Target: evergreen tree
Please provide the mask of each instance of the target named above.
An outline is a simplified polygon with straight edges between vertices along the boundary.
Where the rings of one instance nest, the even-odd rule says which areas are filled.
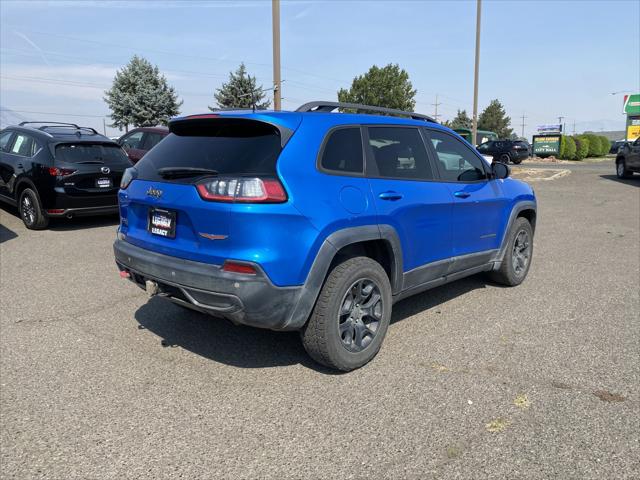
[[[390,64],[381,68],[374,65],[365,74],[355,77],[349,90],[340,88],[337,95],[340,102],[356,103],[410,111],[414,111],[416,90],[413,89],[408,73],[396,64]]]
[[[457,129],[461,128],[470,129],[472,128],[472,120],[467,114],[466,110],[460,110],[458,109],[455,117],[451,120],[445,123],[446,126],[452,129]]]
[[[503,106],[497,99],[493,99],[490,103],[480,115],[478,119],[478,129],[492,131],[496,133],[500,139],[508,139],[513,131],[509,126],[511,121],[510,117],[507,116]]]
[[[229,82],[225,83],[213,94],[218,107],[209,107],[210,110],[214,111],[221,108],[231,108],[246,109],[255,107],[257,109],[263,110],[269,108],[271,101],[265,99],[267,95],[263,90],[262,85],[257,86],[256,77],[248,74],[244,63],[241,63],[238,69],[234,72],[230,72]]]
[[[178,115],[183,101],[179,101],[174,88],[168,85],[166,78],[160,74],[159,69],[144,58],[134,55],[130,62],[116,73],[111,89],[105,92],[104,99],[110,109],[114,127],[128,129],[129,124],[135,127],[150,126],[161,124],[166,125],[171,117]]]

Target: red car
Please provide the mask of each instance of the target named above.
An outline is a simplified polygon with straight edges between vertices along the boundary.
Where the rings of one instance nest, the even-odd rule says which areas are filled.
[[[118,139],[117,144],[123,147],[132,163],[137,163],[145,154],[165,137],[170,133],[167,127],[141,127],[132,130]]]

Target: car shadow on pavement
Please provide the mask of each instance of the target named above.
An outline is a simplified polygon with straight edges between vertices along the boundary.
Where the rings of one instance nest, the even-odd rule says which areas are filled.
[[[167,300],[155,297],[151,299],[136,311],[135,316],[141,327],[147,329],[161,338],[161,345],[166,348],[178,346],[203,357],[228,365],[244,368],[262,368],[302,364],[323,373],[336,373],[314,362],[305,352],[297,332],[279,332],[243,326],[237,326],[226,320],[213,317],[180,307]]]
[[[600,175],[600,177],[604,179],[611,180],[628,185],[632,185],[638,187],[640,187],[640,176],[635,174],[632,178],[624,179],[619,178],[615,175]]]
[[[146,329],[160,337],[160,345],[164,348],[180,347],[203,357],[228,365],[244,368],[263,368],[301,364],[322,373],[337,374],[341,373],[326,368],[313,361],[305,351],[297,332],[279,332],[235,325],[226,320],[212,317],[178,306],[165,299],[154,297],[136,311],[135,316],[140,329]],[[435,308],[442,303],[476,289],[485,287],[489,284],[481,274],[439,287],[398,302],[394,307],[391,324],[420,313]],[[392,327],[387,335],[393,335]]]
[[[111,226],[117,226],[119,222],[119,217],[116,213],[111,215],[90,216],[82,217],[75,217],[70,219],[64,218],[58,218],[52,219],[49,226],[49,230],[56,231],[67,231],[80,230],[88,228],[93,228]]]
[[[91,216],[86,216],[74,217],[70,219],[66,218],[52,218],[47,229],[54,231],[68,231],[79,230],[87,228],[110,226],[116,226],[119,222],[119,216],[116,212],[115,214]],[[17,208],[0,202],[0,209],[8,215],[16,217],[22,225],[22,220]]]
[[[0,244],[10,240],[18,237],[18,235],[12,230],[8,228],[1,223],[0,224]]]

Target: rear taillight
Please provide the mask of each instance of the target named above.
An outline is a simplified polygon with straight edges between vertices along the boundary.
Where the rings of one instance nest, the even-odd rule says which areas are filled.
[[[262,203],[281,203],[286,202],[287,196],[282,184],[276,179],[269,179],[238,177],[217,177],[219,178],[207,179],[197,184],[196,187],[201,197],[205,200],[223,202]]]
[[[72,174],[76,171],[75,169],[63,168],[53,167],[49,167],[48,170],[49,175],[58,177],[62,177],[67,176]]]
[[[137,170],[132,167],[126,168],[121,179],[120,188],[121,189],[123,190],[127,188],[132,181],[132,180],[136,178],[137,174]]]

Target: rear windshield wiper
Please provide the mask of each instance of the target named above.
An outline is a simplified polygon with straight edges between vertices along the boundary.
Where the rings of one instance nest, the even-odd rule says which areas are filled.
[[[158,172],[159,175],[164,178],[184,178],[193,177],[201,175],[218,175],[218,171],[210,169],[193,167],[165,167],[159,169]]]
[[[104,162],[99,160],[86,160],[88,161],[84,161],[74,162],[77,164],[104,164]]]

